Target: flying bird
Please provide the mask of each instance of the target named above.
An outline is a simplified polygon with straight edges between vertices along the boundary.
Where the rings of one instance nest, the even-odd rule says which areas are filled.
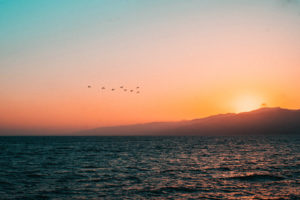
[[[136,87],[136,89],[139,89],[141,87]]]
[[[125,93],[127,90],[128,89],[124,89]]]
[[[113,88],[110,90],[114,91],[116,89]]]
[[[122,86],[120,86],[120,88],[125,88]]]
[[[88,88],[91,88],[90,84],[89,86],[88,84]]]
[[[130,90],[130,92],[133,92],[133,90]]]

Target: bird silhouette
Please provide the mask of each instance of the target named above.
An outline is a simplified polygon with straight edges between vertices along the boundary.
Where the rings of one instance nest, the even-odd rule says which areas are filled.
[[[126,89],[126,86],[125,88],[122,84],[120,87],[120,89],[121,89],[125,92],[129,91],[129,92],[133,93],[131,92],[136,92],[134,93],[138,94],[141,92],[139,91],[140,87],[138,86],[134,88],[136,89]],[[108,88],[107,88],[103,86],[102,85],[101,90],[110,89]],[[117,89],[115,88],[111,88],[111,91],[115,91]],[[86,86],[89,88],[92,88],[92,86],[90,85]]]

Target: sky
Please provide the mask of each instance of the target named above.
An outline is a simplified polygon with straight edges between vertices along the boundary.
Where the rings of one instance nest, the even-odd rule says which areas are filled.
[[[88,0],[0,0],[0,128],[11,129],[78,130],[106,126],[141,123],[156,121],[172,121],[193,119],[221,113],[248,111],[262,106],[300,109],[300,0],[190,0],[186,1],[166,0],[141,1],[127,0]],[[140,94],[121,90],[120,85],[132,90],[139,86]]]

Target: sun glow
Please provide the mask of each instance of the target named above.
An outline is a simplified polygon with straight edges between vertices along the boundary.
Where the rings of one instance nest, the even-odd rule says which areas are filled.
[[[245,95],[237,98],[235,102],[235,112],[237,113],[242,112],[246,112],[260,108],[265,103],[262,103],[262,99],[256,96],[249,95]]]

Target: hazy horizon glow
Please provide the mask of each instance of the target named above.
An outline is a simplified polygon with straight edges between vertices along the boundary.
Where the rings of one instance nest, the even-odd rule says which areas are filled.
[[[299,108],[300,96],[300,39],[300,2],[296,0],[259,0],[243,1],[233,0],[221,1],[213,0],[191,1],[101,1],[53,0],[49,1],[23,0],[0,0],[0,114],[0,128],[70,129],[75,130],[111,125],[138,123],[156,121],[171,121],[198,118],[219,113],[238,112],[257,108],[264,104],[271,107]],[[128,88],[141,87],[141,93],[137,95],[117,90],[113,92],[99,90],[103,86],[116,89],[122,85]]]

